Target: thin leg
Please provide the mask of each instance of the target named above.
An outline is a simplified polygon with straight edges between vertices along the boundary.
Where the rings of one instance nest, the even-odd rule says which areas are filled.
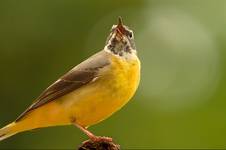
[[[96,138],[96,136],[85,128],[75,123],[73,124],[77,127],[87,135],[90,139],[94,141]]]
[[[93,141],[98,142],[103,141],[112,142],[112,138],[106,137],[95,136],[95,135],[85,128],[75,123],[73,124],[80,129],[82,131]]]

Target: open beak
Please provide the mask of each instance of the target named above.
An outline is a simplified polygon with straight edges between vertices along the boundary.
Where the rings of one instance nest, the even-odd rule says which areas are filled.
[[[116,28],[116,34],[119,38],[123,38],[124,32],[125,34],[125,29],[123,25],[122,19],[120,16],[118,19],[118,24]]]

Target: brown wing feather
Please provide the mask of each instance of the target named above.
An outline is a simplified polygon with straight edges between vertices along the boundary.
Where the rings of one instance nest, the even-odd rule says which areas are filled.
[[[21,114],[16,120],[17,121],[21,120],[27,113],[41,106],[54,100],[71,92],[91,82],[94,78],[98,78],[98,73],[100,69],[110,64],[110,62],[108,58],[109,54],[104,51],[102,51],[94,55],[71,70],[54,83],[45,90],[28,109]]]

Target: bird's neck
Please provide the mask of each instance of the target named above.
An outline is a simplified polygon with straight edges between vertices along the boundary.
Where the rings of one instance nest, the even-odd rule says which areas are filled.
[[[113,55],[114,55],[122,59],[131,60],[136,59],[137,57],[137,55],[136,50],[131,49],[129,52],[121,49],[116,49],[118,50],[114,49],[109,49],[109,46],[105,46],[104,51],[105,51],[112,54]]]

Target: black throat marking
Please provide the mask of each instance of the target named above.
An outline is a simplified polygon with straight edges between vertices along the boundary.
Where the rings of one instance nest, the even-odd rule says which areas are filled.
[[[107,47],[107,48],[115,54],[121,56],[123,56],[123,53],[132,53],[132,50],[129,43],[126,41],[117,41],[116,38],[113,38]]]

